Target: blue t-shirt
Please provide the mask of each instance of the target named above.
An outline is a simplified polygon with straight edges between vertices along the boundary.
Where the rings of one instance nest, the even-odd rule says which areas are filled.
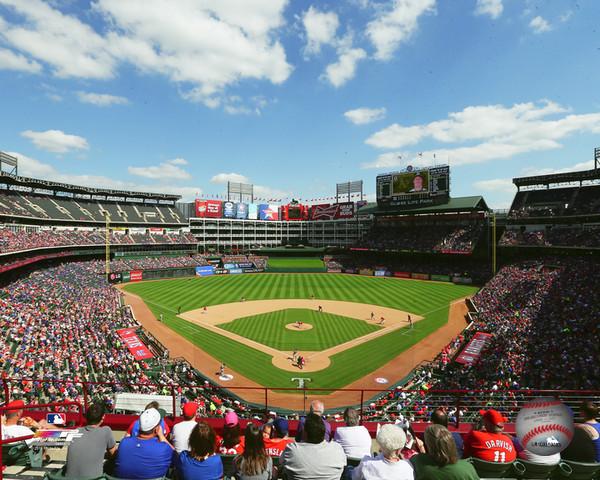
[[[149,439],[140,439],[136,437],[125,437],[121,442],[118,449],[115,464],[115,476],[128,479],[150,479],[165,476],[174,459],[176,454],[169,444],[159,441],[156,437]]]
[[[220,456],[216,455],[211,455],[203,461],[196,460],[191,455],[189,451],[184,451],[179,454],[179,456],[176,462],[176,470],[180,479],[185,480],[191,479],[208,480],[220,480],[223,476],[223,464]]]

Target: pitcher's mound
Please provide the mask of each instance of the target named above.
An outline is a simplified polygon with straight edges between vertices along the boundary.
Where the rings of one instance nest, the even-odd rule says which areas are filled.
[[[297,331],[298,330],[304,331],[305,330],[309,330],[313,328],[313,326],[312,325],[307,323],[303,323],[300,325],[294,322],[295,323],[290,323],[285,326],[286,329]]]

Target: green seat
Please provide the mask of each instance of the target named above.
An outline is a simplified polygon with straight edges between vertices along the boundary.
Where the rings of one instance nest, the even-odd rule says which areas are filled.
[[[589,463],[579,462],[567,460],[563,460],[563,463],[567,465],[572,469],[572,473],[568,477],[569,479],[578,480],[590,480],[598,478],[600,475],[600,463]]]
[[[472,457],[471,456],[468,460],[472,463],[478,475],[482,478],[514,478],[520,475],[518,474],[523,471],[523,467],[518,464],[516,466],[512,465],[516,462],[507,462],[503,463],[499,462],[490,462]]]
[[[559,464],[551,465],[543,465],[531,462],[523,459],[519,459],[514,463],[522,465],[524,470],[522,475],[519,476],[519,478],[526,479],[549,479],[553,478],[554,471],[559,469]]]
[[[30,447],[23,441],[20,442],[12,443],[2,445],[2,454],[3,464],[10,466],[14,465],[17,466],[42,467],[43,457],[42,449],[38,447]]]

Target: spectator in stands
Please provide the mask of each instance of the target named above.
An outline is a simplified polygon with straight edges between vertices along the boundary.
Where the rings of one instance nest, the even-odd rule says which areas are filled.
[[[338,427],[335,432],[333,439],[342,446],[347,457],[355,457],[360,458],[371,454],[371,436],[368,431],[363,425],[359,425],[360,421],[360,416],[356,410],[352,408],[347,408],[344,411],[344,420],[346,423],[346,427]]]
[[[590,463],[596,462],[596,451],[593,443],[585,430],[576,426],[573,437],[567,447],[560,454],[562,459],[579,462]]]
[[[234,463],[236,474],[236,478],[240,480],[270,480],[273,472],[273,463],[271,458],[266,451],[261,431],[254,423],[248,423],[245,430],[245,445],[243,454],[238,456],[234,459]]]
[[[161,415],[157,409],[151,408],[142,412],[139,418],[139,426],[140,430],[137,436],[126,437],[122,439],[118,449],[115,461],[115,475],[122,478],[133,479],[150,479],[165,476],[171,466],[176,455],[171,444],[167,440],[160,425]]]
[[[223,435],[219,448],[219,452],[222,454],[234,455],[243,453],[244,449],[244,437],[241,437],[240,430],[239,419],[237,415],[233,410],[226,413],[224,420]]]
[[[408,461],[402,459],[401,452],[406,443],[406,435],[402,429],[395,425],[389,424],[383,424],[377,434],[376,441],[379,446],[381,453],[375,457],[365,456],[357,467],[352,471],[352,480],[363,480],[387,479],[408,480],[414,478],[412,466]]]
[[[195,419],[198,408],[198,404],[195,402],[186,402],[183,406],[182,411],[184,420],[174,425],[172,430],[171,437],[174,447],[177,453],[180,453],[185,450],[189,450],[189,439],[191,431],[193,430],[197,423]]]
[[[220,456],[215,454],[216,435],[213,429],[205,422],[198,422],[190,434],[189,444],[190,449],[182,452],[176,461],[176,470],[178,477],[182,480],[221,480],[223,477],[223,464]]]
[[[416,480],[478,480],[479,477],[472,464],[465,460],[460,460],[458,454],[456,447],[456,443],[450,431],[444,426],[440,424],[434,424],[427,427],[425,431],[424,438],[427,453],[420,454],[413,457],[410,460],[414,468]]]
[[[323,403],[319,400],[312,400],[310,406],[310,413],[313,413],[321,417],[325,428],[325,440],[328,441],[331,439],[331,425],[323,417],[324,412],[325,408]],[[305,417],[301,417],[299,422],[295,438],[297,442],[303,441],[303,432]]]
[[[486,461],[503,463],[508,462],[513,462],[516,458],[516,451],[511,438],[507,435],[503,433],[504,424],[508,420],[494,409],[480,411],[483,428],[482,430],[473,429],[468,435],[464,443],[464,456],[478,458]]]
[[[280,417],[275,418],[270,426],[270,436],[265,437],[263,435],[265,447],[268,455],[279,457],[283,452],[288,444],[294,441],[294,439],[289,437],[289,425],[287,419]],[[268,429],[264,428],[263,433]]]
[[[6,404],[6,407],[14,409],[5,411],[5,421],[2,426],[2,440],[34,435],[34,429],[37,429],[41,426],[30,417],[23,417],[25,403],[21,400],[15,400]],[[26,443],[31,443],[28,439]]]
[[[107,426],[101,426],[104,419],[105,409],[104,405],[100,403],[92,403],[86,412],[86,417],[87,425],[77,431],[83,436],[75,439],[69,446],[67,456],[65,476],[73,478],[94,478],[102,476],[105,455],[113,456],[117,449],[115,440],[111,429]]]
[[[280,458],[280,467],[288,480],[339,480],[346,463],[346,456],[341,446],[335,442],[326,442],[325,437],[325,425],[321,416],[311,412],[305,418],[303,434],[304,441],[299,443],[289,443]]]
[[[444,409],[436,409],[432,414],[430,420],[434,424],[441,425],[448,428],[448,417]],[[453,431],[454,432],[450,432],[453,438],[456,445],[456,449],[459,460],[463,455],[463,440],[461,435],[457,432]]]
[[[581,424],[577,424],[576,428],[583,430],[589,438],[594,446],[595,452],[595,461],[600,463],[600,425],[597,420],[598,416],[598,407],[592,402],[588,400],[581,402],[580,411],[583,421]]]
[[[146,405],[144,410],[155,409],[159,412],[161,416],[160,425],[163,431],[164,437],[169,437],[170,429],[166,422],[164,421],[165,411],[161,409],[159,403],[156,401],[152,401]],[[139,432],[140,426],[140,420],[138,417],[129,427],[127,431],[127,435],[133,436],[137,436]]]

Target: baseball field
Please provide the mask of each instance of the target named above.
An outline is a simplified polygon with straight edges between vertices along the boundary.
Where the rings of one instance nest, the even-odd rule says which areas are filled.
[[[125,285],[125,291],[140,297],[157,319],[162,315],[163,325],[187,340],[219,362],[225,362],[228,370],[260,385],[275,387],[289,387],[294,367],[290,359],[291,350],[299,349],[307,356],[312,388],[342,388],[378,369],[421,341],[447,324],[450,305],[453,301],[475,294],[476,287],[445,283],[337,274],[251,274],[247,275],[227,275],[145,282]],[[318,313],[317,306],[322,304],[324,311]],[[408,314],[415,321],[409,326]]]

